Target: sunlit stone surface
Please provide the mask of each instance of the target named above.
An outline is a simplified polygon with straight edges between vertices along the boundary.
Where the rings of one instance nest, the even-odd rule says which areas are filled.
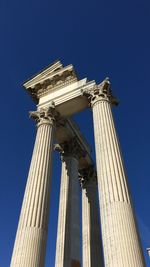
[[[129,266],[132,267],[141,267],[145,266],[144,259],[142,253],[141,246],[138,233],[133,209],[130,196],[124,167],[122,157],[113,119],[111,108],[112,105],[118,105],[117,101],[113,96],[110,89],[110,82],[106,79],[98,86],[97,86],[91,91],[86,93],[90,99],[93,113],[96,155],[97,167],[98,183],[100,203],[100,208],[102,229],[102,233],[104,254],[105,266],[114,267],[118,266],[123,267]]]
[[[117,104],[117,100],[112,94],[109,80],[105,79],[101,84],[97,85],[95,81],[89,81],[85,78],[78,81],[73,65],[69,65],[64,67],[60,61],[56,61],[45,69],[24,83],[24,87],[37,105],[37,110],[29,114],[37,122],[37,133],[25,192],[10,267],[44,267],[45,261],[46,245],[48,229],[49,205],[51,185],[51,169],[53,145],[53,139],[58,144],[54,147],[61,154],[62,166],[59,208],[55,267],[100,267],[144,267],[145,265],[133,208],[122,158],[111,109],[112,106]],[[91,106],[93,113],[97,171],[97,178],[92,174],[96,172],[90,153],[90,148],[78,127],[70,117],[75,113],[81,111]],[[81,193],[82,203],[82,262],[80,254],[80,233],[81,225],[79,219],[80,215],[79,204],[80,197],[79,192]],[[99,195],[100,211],[97,203],[98,197]],[[101,240],[101,229],[102,231],[102,243]],[[79,191],[79,183],[81,187]],[[101,221],[99,218],[100,213]]]

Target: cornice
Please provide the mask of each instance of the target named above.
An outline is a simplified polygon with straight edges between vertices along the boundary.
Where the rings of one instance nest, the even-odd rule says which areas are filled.
[[[32,86],[34,85],[32,84],[36,84],[40,79],[47,77],[46,76],[51,74],[55,72],[55,71],[61,69],[59,68],[63,68],[63,67],[62,63],[58,60],[57,61],[49,65],[45,68],[41,70],[41,71],[34,75],[26,81],[23,84],[23,85],[26,89]]]
[[[50,79],[46,81],[44,82],[46,83],[43,83],[38,91],[38,95],[39,99],[40,97],[45,95],[49,92],[57,89],[58,88],[62,88],[68,85],[77,81],[77,77],[71,72],[67,74],[72,74],[65,77],[63,75],[60,77],[58,77],[58,81],[54,81],[53,78],[51,81]]]
[[[58,69],[52,71],[51,67],[44,71],[44,75],[42,72],[41,74],[34,77],[32,79],[25,83],[23,85],[27,91],[31,96],[36,103],[38,103],[39,98],[44,95],[45,95],[52,90],[56,89],[57,88],[61,88],[77,81],[77,77],[74,70],[73,65],[69,65],[63,68],[62,67]],[[57,62],[57,67],[60,66]]]

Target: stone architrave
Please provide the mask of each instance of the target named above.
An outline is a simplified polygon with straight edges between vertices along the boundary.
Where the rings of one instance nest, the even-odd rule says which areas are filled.
[[[79,193],[78,170],[78,158],[80,155],[80,151],[75,138],[63,144],[55,146],[55,150],[59,151],[61,155],[62,165],[61,181],[59,206],[58,225],[57,235],[56,252],[55,267],[80,267],[80,223],[79,200]]]
[[[95,143],[97,167],[98,183],[100,206],[101,221],[105,266],[110,267],[128,267],[126,266],[135,267],[143,267],[145,264],[143,256],[133,209],[129,192],[128,185],[119,144],[112,115],[111,106],[118,104],[117,100],[113,96],[110,87],[110,83],[108,79],[105,79],[100,85],[96,86],[92,90],[84,92],[84,93],[88,98],[91,104],[93,112]]]
[[[43,109],[34,112],[30,112],[30,116],[37,122],[37,132],[30,168],[21,211],[14,247],[13,253],[10,266],[13,267],[44,267],[45,261],[46,246],[48,227],[49,210],[49,206],[51,183],[51,165],[52,161],[53,139],[54,124],[56,112],[53,106]]]
[[[82,257],[83,267],[104,267],[103,256],[102,247],[102,243],[100,229],[100,223],[98,201],[98,197],[97,182],[96,173],[93,167],[94,166],[89,166],[89,167],[80,171],[80,181],[82,189]]]

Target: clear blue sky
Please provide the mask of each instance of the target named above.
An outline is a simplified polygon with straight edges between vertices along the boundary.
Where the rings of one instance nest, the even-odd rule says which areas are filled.
[[[28,111],[35,109],[35,105],[21,86],[24,81],[56,59],[60,59],[65,65],[73,63],[80,78],[86,77],[90,80],[94,79],[99,83],[106,75],[110,77],[114,93],[120,100],[120,104],[114,111],[115,118],[123,153],[141,234],[143,248],[147,262],[147,266],[150,266],[146,252],[146,247],[150,246],[150,214],[149,210],[150,196],[150,89],[149,77],[150,63],[150,2],[146,0],[128,0],[124,1],[114,0],[97,1],[81,0],[72,1],[66,0],[61,1],[37,0],[12,1],[2,0],[0,6],[0,53],[1,101],[0,162],[0,254],[0,266],[5,267],[9,266],[25,185],[35,136],[35,125],[28,117]],[[57,211],[59,191],[60,163],[57,154],[54,158],[51,209],[50,225],[46,267],[54,267],[55,242],[57,221]],[[93,138],[92,117],[89,109],[83,113],[75,116],[82,130],[92,147],[94,145]]]

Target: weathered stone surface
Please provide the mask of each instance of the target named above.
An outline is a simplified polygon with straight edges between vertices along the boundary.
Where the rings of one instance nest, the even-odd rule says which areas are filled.
[[[51,155],[53,147],[53,121],[49,114],[48,109],[47,112],[42,114],[41,118],[38,117],[37,126],[37,132],[32,158],[29,173],[22,206],[19,222],[13,253],[10,267],[44,267],[45,259],[46,246],[48,227],[49,210],[49,206],[51,183]],[[34,118],[37,119],[37,113],[34,113]]]
[[[58,60],[23,84],[24,86],[33,99],[37,104],[37,111],[30,113],[31,117],[35,119],[37,123],[37,134],[21,212],[11,263],[11,267],[44,267],[48,225],[49,203],[51,183],[51,159],[53,140],[53,125],[55,124],[56,133],[55,137],[61,146],[59,147],[62,158],[62,169],[58,226],[55,267],[80,267],[80,248],[79,209],[79,194],[78,171],[88,167],[91,162],[90,152],[88,146],[76,126],[67,117],[88,107],[91,106],[93,110],[94,128],[97,166],[98,180],[98,188],[100,203],[100,208],[105,266],[110,267],[144,267],[145,265],[130,195],[122,157],[116,132],[111,109],[111,105],[117,105],[118,101],[112,94],[108,77],[101,84],[96,85],[95,81],[87,81],[86,78],[78,81],[76,74],[72,65],[64,67]],[[100,229],[96,204],[97,184],[93,181],[87,179],[82,188],[82,203],[83,267],[99,267],[103,266],[102,259],[102,252],[99,235]],[[76,145],[76,138],[81,149]],[[68,140],[72,143],[68,145]]]
[[[98,198],[97,183],[96,177],[95,176],[96,174],[93,168],[89,167],[89,169],[83,170],[80,175],[81,175],[82,179],[82,186],[81,184],[82,190],[82,257],[83,267],[104,267],[103,256],[102,243],[100,229]],[[90,170],[92,169],[93,171]]]
[[[116,132],[111,109],[111,105],[118,103],[113,96],[110,89],[110,84],[108,80],[104,80],[96,89],[92,91],[92,95],[88,91],[88,97],[91,101],[91,105],[93,109],[94,130],[95,138],[96,157],[97,165],[98,185],[99,191],[101,220],[105,266],[110,267],[124,267],[128,266],[133,267],[141,267],[145,266],[140,242],[133,209],[129,192],[128,185],[119,144]]]
[[[59,146],[62,162],[62,166],[61,183],[60,192],[59,209],[58,224],[57,237],[56,252],[55,267],[70,267],[72,263],[71,262],[73,258],[76,262],[80,262],[80,228],[79,197],[79,193],[78,170],[78,164],[79,150],[75,144],[74,140],[72,140],[72,145],[70,142],[70,148],[66,143],[60,147]]]

